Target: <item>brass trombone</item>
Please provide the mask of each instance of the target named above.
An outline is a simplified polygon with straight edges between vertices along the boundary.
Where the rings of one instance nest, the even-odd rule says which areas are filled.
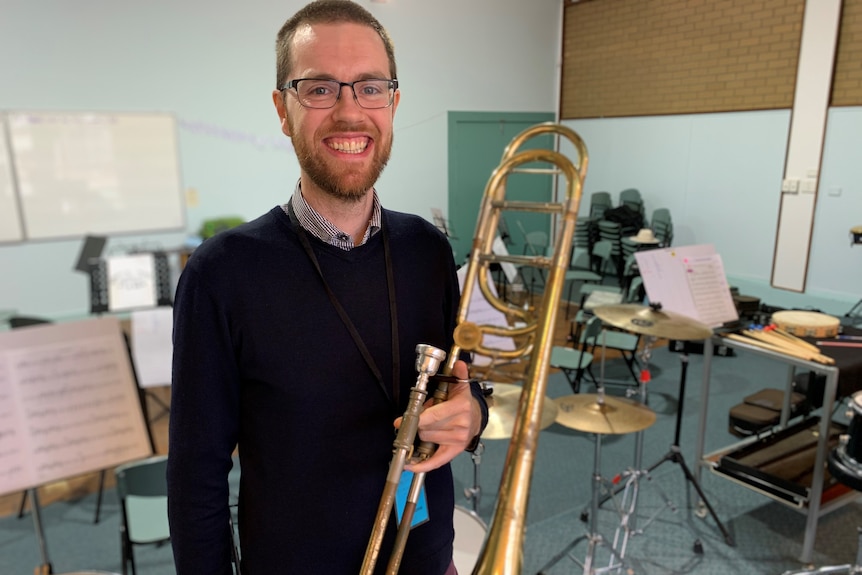
[[[484,192],[461,296],[453,347],[448,354],[430,346],[417,346],[417,384],[413,389],[395,444],[394,455],[361,573],[367,575],[373,572],[393,504],[398,480],[415,439],[427,382],[444,358],[443,374],[449,375],[462,350],[498,358],[513,359],[531,354],[521,396],[492,523],[473,573],[479,575],[517,574],[521,572],[524,528],[529,490],[537,445],[558,307],[565,279],[588,160],[586,145],[574,131],[559,124],[543,123],[524,130],[513,139],[503,152],[501,163],[493,172]],[[559,227],[552,256],[495,255],[493,245],[501,213],[505,211],[541,212],[558,216]],[[494,262],[549,269],[541,307],[535,310],[520,308],[496,296],[489,284],[490,267]],[[514,172],[561,174],[566,178],[565,198],[560,202],[534,202],[505,200],[507,178]],[[472,291],[476,284],[489,304],[523,326],[513,328],[476,324],[467,320]],[[391,575],[397,574],[409,530],[411,514],[425,474],[415,474],[387,572]],[[541,149],[519,150],[527,140],[547,134],[566,137],[574,147],[578,157],[576,164],[558,151]],[[499,350],[483,346],[483,334],[509,336],[521,343],[513,350]],[[421,441],[416,457],[421,460],[431,456],[436,446]],[[446,400],[448,385],[444,378],[435,393],[435,401]],[[520,168],[536,162],[550,164],[553,168]]]

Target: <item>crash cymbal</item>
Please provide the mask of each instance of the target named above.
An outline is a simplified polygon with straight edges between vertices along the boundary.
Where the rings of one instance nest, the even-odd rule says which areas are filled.
[[[576,394],[558,398],[554,400],[558,407],[556,422],[566,427],[590,433],[609,434],[622,434],[640,431],[649,427],[655,422],[656,416],[654,412],[642,404],[632,400],[610,396],[593,394]]]
[[[596,306],[592,312],[607,324],[635,333],[667,339],[682,340],[703,340],[709,338],[712,334],[712,328],[689,317],[676,313],[637,304],[620,304],[616,305]]]
[[[489,411],[488,423],[482,435],[483,439],[499,439],[510,438],[513,432],[522,386],[509,384],[495,383],[493,387],[493,394],[488,397]],[[545,397],[543,407],[540,429],[544,429],[554,423],[557,415],[557,407],[551,398]]]

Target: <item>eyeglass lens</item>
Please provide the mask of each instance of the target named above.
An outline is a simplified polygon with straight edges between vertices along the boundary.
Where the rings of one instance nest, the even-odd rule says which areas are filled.
[[[313,108],[328,108],[334,106],[339,96],[342,84],[337,81],[331,80],[303,79],[296,82],[296,91],[302,105]],[[360,106],[371,109],[388,107],[391,103],[393,91],[389,80],[376,80],[375,79],[352,82],[352,89],[356,100]]]

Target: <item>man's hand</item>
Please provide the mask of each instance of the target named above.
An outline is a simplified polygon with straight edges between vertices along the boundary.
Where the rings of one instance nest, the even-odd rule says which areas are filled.
[[[414,465],[406,465],[405,469],[415,472],[427,472],[446,464],[463,451],[480,431],[482,412],[477,400],[472,395],[468,381],[469,375],[466,363],[459,360],[454,364],[451,375],[466,381],[462,383],[449,383],[448,400],[432,406],[430,400],[426,404],[426,408],[420,416],[418,431],[421,440],[436,443],[438,447],[434,455],[425,461]],[[397,428],[401,422],[400,417],[394,422]]]

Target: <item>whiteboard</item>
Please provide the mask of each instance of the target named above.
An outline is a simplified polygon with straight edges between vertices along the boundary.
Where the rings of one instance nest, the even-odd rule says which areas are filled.
[[[152,449],[119,320],[115,316],[74,322],[30,327],[0,333],[0,495],[21,491],[59,480],[105,469],[151,455]]]
[[[14,184],[14,179],[8,145],[5,118],[0,114],[0,243],[20,241],[24,238],[20,220],[20,214],[17,196]]]
[[[182,229],[185,222],[178,154],[175,118],[171,114],[56,112],[15,111],[7,114],[9,144],[24,223],[25,239],[54,239],[92,235]]]

